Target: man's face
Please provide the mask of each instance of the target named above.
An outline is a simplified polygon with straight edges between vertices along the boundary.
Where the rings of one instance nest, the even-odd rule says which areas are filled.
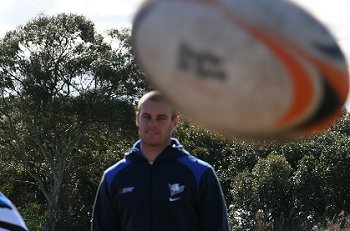
[[[145,148],[145,146],[157,148],[165,148],[170,142],[170,138],[173,130],[177,125],[179,121],[178,117],[172,118],[172,111],[170,106],[164,103],[160,102],[155,102],[148,100],[142,104],[139,112],[136,115],[136,123],[139,129],[141,143]]]

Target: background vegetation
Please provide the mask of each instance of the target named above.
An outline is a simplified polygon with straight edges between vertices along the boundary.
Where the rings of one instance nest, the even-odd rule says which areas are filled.
[[[130,31],[122,28],[111,30],[102,35],[96,32],[93,23],[81,15],[61,14],[53,16],[40,15],[25,25],[7,33],[0,42],[0,191],[7,195],[17,206],[31,230],[89,230],[93,201],[103,171],[121,158],[137,138],[134,116],[135,100],[151,87],[145,80],[134,59],[130,43]],[[212,164],[218,172],[226,198],[232,230],[320,230],[324,227],[333,227],[335,231],[349,226],[348,217],[350,210],[350,134],[349,113],[345,112],[340,121],[324,134],[287,143],[272,143],[258,144],[228,140],[216,134],[201,129],[185,121],[176,130],[174,136],[180,139],[188,151]]]

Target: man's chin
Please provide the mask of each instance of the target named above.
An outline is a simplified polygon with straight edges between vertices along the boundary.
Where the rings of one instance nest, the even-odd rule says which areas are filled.
[[[145,138],[143,141],[143,143],[149,146],[158,146],[162,143],[159,139]]]
[[[167,142],[156,137],[144,137],[143,141],[142,139],[143,144],[148,146],[151,147],[162,147],[167,145]]]
[[[158,144],[159,142],[160,144],[160,138],[159,136],[154,134],[150,135],[149,134],[145,134],[142,138],[142,142],[148,145],[152,145],[153,146]]]

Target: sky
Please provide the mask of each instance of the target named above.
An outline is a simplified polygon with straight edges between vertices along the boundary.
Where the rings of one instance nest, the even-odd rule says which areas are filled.
[[[17,26],[24,25],[30,20],[35,18],[39,13],[43,13],[47,15],[54,15],[60,13],[73,13],[83,15],[94,22],[98,31],[102,32],[106,29],[122,26],[126,26],[130,27],[134,14],[143,0],[1,0],[0,15],[0,38],[8,31],[15,29]],[[350,67],[350,0],[292,0],[304,8],[319,19],[329,29],[336,39],[340,47],[344,52]],[[347,108],[350,108],[350,96],[347,102]]]

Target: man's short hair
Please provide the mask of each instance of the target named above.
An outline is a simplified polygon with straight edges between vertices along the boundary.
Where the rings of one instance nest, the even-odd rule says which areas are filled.
[[[141,97],[138,103],[137,107],[137,111],[140,111],[143,104],[145,102],[149,100],[153,102],[156,102],[168,104],[171,108],[172,115],[172,119],[174,119],[177,115],[178,117],[178,113],[169,102],[159,91],[155,90],[148,92]]]

